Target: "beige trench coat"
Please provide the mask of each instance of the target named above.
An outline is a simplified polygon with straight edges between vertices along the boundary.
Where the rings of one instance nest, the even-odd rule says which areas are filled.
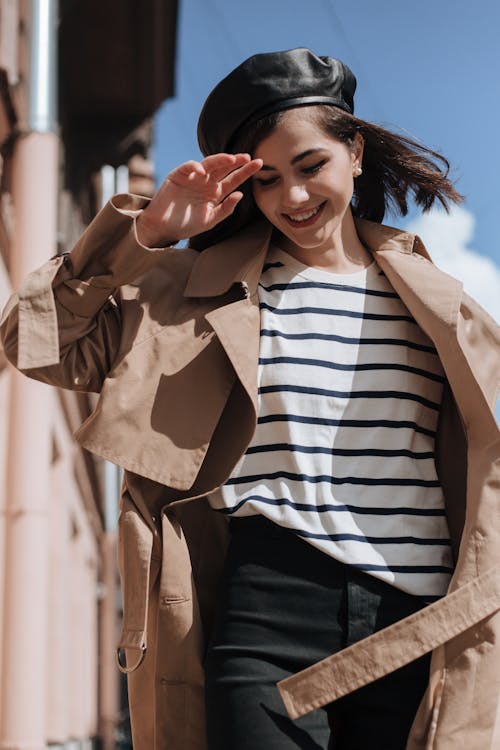
[[[147,200],[134,196],[116,196],[95,219],[68,257],[55,258],[30,276],[5,308],[1,328],[7,357],[27,375],[64,388],[101,392],[97,407],[75,435],[83,447],[126,468],[119,524],[119,561],[123,587],[124,621],[120,646],[126,650],[134,750],[201,750],[205,747],[203,715],[203,650],[210,624],[214,592],[224,558],[227,533],[226,518],[210,510],[205,495],[224,482],[251,439],[256,423],[259,311],[256,289],[271,234],[266,222],[204,251],[143,248],[136,239],[135,218]],[[418,712],[407,745],[407,750],[500,750],[500,501],[499,432],[493,413],[500,375],[500,336],[494,321],[462,291],[461,284],[432,265],[418,237],[370,222],[357,221],[358,233],[416,320],[435,343],[448,378],[437,439],[437,469],[443,485],[457,566],[447,597],[277,685],[289,713],[294,718],[331,701],[433,650],[430,685]]]

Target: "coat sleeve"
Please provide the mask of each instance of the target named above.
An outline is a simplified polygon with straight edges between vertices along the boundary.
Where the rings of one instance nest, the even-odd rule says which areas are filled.
[[[98,392],[118,353],[121,334],[119,286],[132,282],[155,266],[170,249],[145,247],[137,240],[136,219],[149,199],[131,195],[117,195],[108,202],[85,231],[71,252],[53,259],[27,277],[17,292],[8,300],[0,322],[0,331],[6,357],[16,367],[30,377],[68,389]]]

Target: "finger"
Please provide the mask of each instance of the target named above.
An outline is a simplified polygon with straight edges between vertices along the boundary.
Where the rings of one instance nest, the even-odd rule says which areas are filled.
[[[224,179],[220,183],[223,194],[227,195],[232,192],[261,169],[263,163],[261,159],[254,159],[233,171]]]
[[[221,152],[219,153],[210,155],[201,160],[202,165],[209,171],[222,165],[228,165],[232,164],[235,160],[237,155],[229,153]]]
[[[235,191],[229,195],[213,209],[214,225],[229,217],[233,212],[236,206],[241,200],[243,197],[243,193],[239,191]]]
[[[211,178],[217,181],[221,180],[230,174],[230,173],[252,160],[249,154],[233,154],[233,160],[229,163],[222,163],[217,165],[205,167],[210,174]]]
[[[169,173],[167,178],[173,181],[180,178],[189,179],[193,176],[206,176],[206,173],[205,169],[201,163],[194,160],[191,160],[182,164]]]

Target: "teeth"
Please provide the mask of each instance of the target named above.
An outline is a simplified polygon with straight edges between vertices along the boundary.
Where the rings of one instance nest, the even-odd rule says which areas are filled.
[[[286,215],[290,220],[298,223],[305,221],[311,218],[319,212],[320,206],[319,206],[309,211],[301,214],[295,214],[294,216]]]

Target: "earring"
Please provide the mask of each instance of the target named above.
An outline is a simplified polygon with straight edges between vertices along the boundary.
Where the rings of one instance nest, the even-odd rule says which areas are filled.
[[[354,170],[354,176],[357,177],[361,175],[362,173],[362,168],[358,165],[357,164]]]

